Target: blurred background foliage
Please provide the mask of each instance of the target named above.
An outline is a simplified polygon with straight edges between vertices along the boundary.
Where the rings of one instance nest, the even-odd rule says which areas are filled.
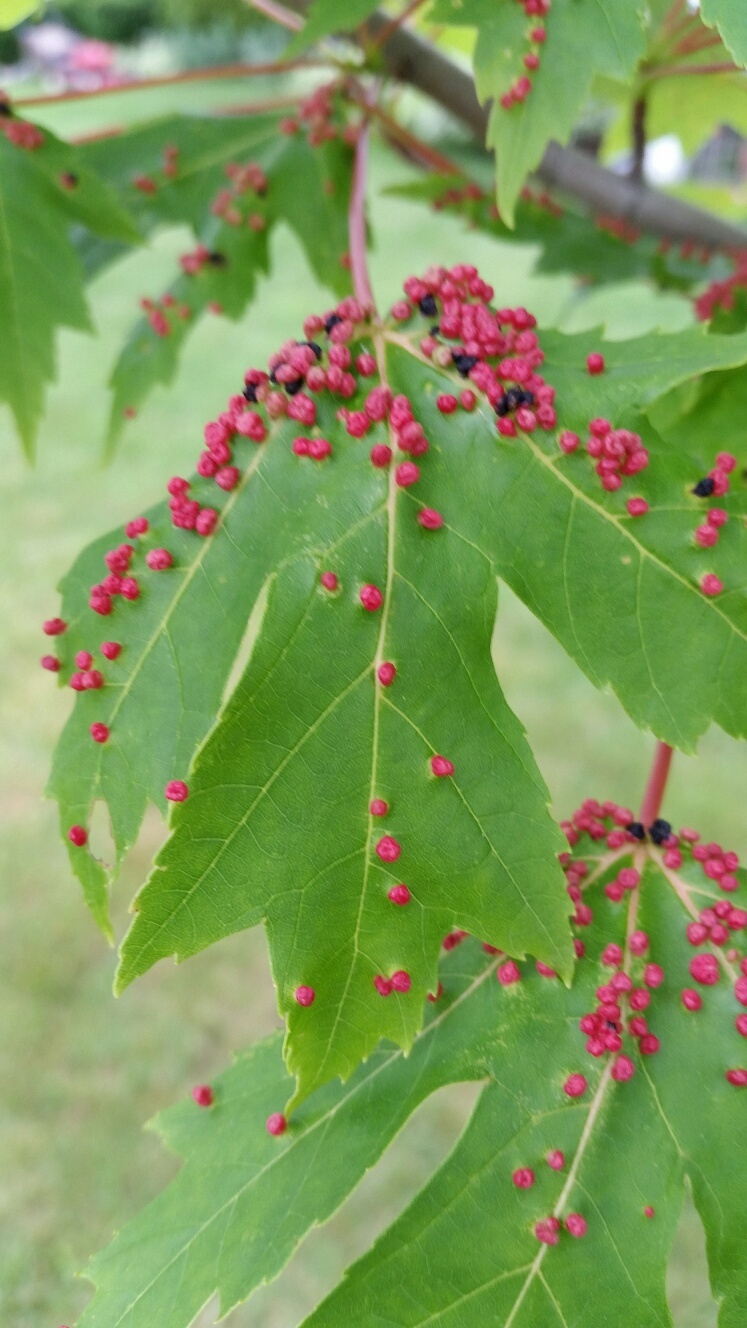
[[[173,390],[155,390],[108,469],[100,461],[108,409],[105,380],[143,293],[159,289],[165,268],[190,242],[184,231],[166,230],[98,278],[90,288],[97,336],[61,335],[59,381],[49,395],[35,473],[20,458],[6,408],[0,414],[2,512],[0,531],[0,669],[0,892],[5,921],[0,944],[0,1322],[16,1328],[72,1323],[88,1297],[87,1285],[75,1278],[89,1255],[163,1186],[178,1165],[141,1126],[149,1116],[222,1068],[232,1052],[278,1026],[262,931],[238,935],[191,960],[187,970],[161,964],[115,1004],[110,992],[115,960],[85,912],[57,836],[54,811],[42,798],[51,751],[69,702],[35,664],[44,647],[38,623],[56,611],[55,583],[85,542],[140,510],[193,455],[204,422],[218,411],[249,363],[262,363],[270,350],[297,331],[305,314],[330,302],[312,283],[293,236],[281,227],[273,242],[272,275],[242,323],[206,320],[188,343]],[[675,329],[693,321],[692,302],[682,294],[631,280],[591,293],[564,276],[533,276],[536,248],[497,242],[442,214],[436,218],[381,190],[395,179],[411,180],[411,169],[378,152],[374,160],[372,275],[383,304],[394,299],[404,277],[428,260],[448,264],[469,259],[494,281],[502,302],[526,304],[542,323],[574,331],[605,322],[609,336],[627,336],[659,326]],[[597,692],[514,597],[503,591],[494,642],[495,661],[509,700],[527,728],[559,817],[590,795],[637,804],[653,743],[635,730],[611,695]],[[229,1318],[234,1328],[292,1328],[414,1193],[456,1138],[474,1097],[474,1088],[443,1091],[418,1112],[384,1160],[330,1224],[312,1235],[280,1278]],[[247,36],[270,49],[283,41],[240,0],[60,0],[46,12],[93,39],[138,45],[147,71],[150,36],[166,33],[166,56],[173,66],[236,57]],[[697,758],[677,757],[666,812],[676,824],[693,823],[730,848],[747,851],[747,832],[735,793],[747,787],[747,752],[715,729],[704,737]],[[139,95],[46,108],[37,118],[64,134],[82,134],[130,117],[193,109],[247,93],[239,85],[180,87]],[[686,1209],[671,1266],[669,1295],[678,1328],[715,1328],[716,1314],[706,1279],[702,1231],[690,1206]],[[122,935],[128,903],[164,832],[154,815],[131,856],[116,895],[115,925]],[[421,131],[443,134],[444,121],[413,100],[411,112]],[[12,32],[0,47],[0,61],[14,61],[23,49]],[[213,1322],[213,1305],[200,1317],[200,1328]]]

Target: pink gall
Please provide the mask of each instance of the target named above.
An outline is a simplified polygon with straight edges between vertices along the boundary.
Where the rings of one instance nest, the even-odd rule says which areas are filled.
[[[192,1096],[194,1101],[199,1107],[206,1108],[214,1104],[214,1093],[212,1087],[206,1084],[201,1084],[195,1086],[192,1090]]]
[[[605,361],[603,355],[597,352],[593,352],[588,355],[586,361],[587,372],[591,375],[598,375],[604,372],[605,368]]]
[[[515,1170],[512,1174],[512,1181],[515,1187],[522,1189],[529,1189],[535,1184],[535,1173],[530,1167],[522,1167]]]
[[[411,893],[408,887],[403,884],[399,884],[392,887],[388,892],[388,897],[391,902],[399,906],[403,906],[409,903],[411,899]]]
[[[380,683],[384,686],[391,686],[395,679],[397,671],[393,663],[386,661],[377,668],[377,676]]]
[[[430,508],[423,508],[418,513],[417,518],[418,522],[423,529],[431,531],[437,530],[443,527],[444,521],[442,514],[435,510]]]
[[[294,995],[295,1000],[301,1007],[308,1007],[312,1005],[315,999],[315,990],[312,986],[302,985],[296,988]]]
[[[420,477],[420,468],[413,462],[404,462],[398,466],[395,472],[395,481],[398,486],[404,488],[409,487],[416,483]]]
[[[711,597],[713,597],[721,593],[724,588],[724,584],[719,577],[711,573],[707,573],[700,579],[700,587],[703,593]]]
[[[88,835],[84,827],[77,825],[73,825],[68,831],[68,839],[75,847],[82,847],[87,843]]]
[[[380,609],[383,603],[383,595],[380,589],[375,585],[368,583],[363,586],[359,593],[359,598],[362,605],[367,612],[374,612]]]
[[[436,399],[436,405],[439,411],[443,414],[449,415],[454,413],[458,407],[458,402],[456,397],[450,394],[440,394]]]
[[[534,1229],[537,1239],[543,1244],[551,1246],[556,1246],[559,1242],[559,1235],[558,1228],[557,1219],[548,1219],[537,1222]]]
[[[450,776],[454,774],[455,767],[449,759],[441,755],[434,755],[430,761],[431,772],[438,777]]]
[[[511,959],[498,966],[496,973],[496,977],[499,983],[505,987],[512,985],[521,981],[521,973],[516,963]]]
[[[409,973],[403,970],[397,970],[392,976],[390,980],[391,984],[391,989],[401,994],[405,994],[411,990],[411,979]]]
[[[41,657],[40,663],[43,669],[55,673],[60,671],[61,664],[58,658],[52,655],[45,655]]]
[[[384,444],[376,444],[371,448],[370,455],[370,459],[373,465],[378,468],[387,468],[391,462],[393,454],[391,448]]]
[[[388,863],[396,861],[400,857],[401,851],[401,847],[398,841],[390,836],[384,836],[378,842],[375,847],[375,851],[378,857],[383,861]]]
[[[587,1221],[581,1214],[575,1213],[570,1213],[565,1220],[565,1225],[570,1235],[576,1238],[583,1238],[587,1233]]]
[[[320,583],[327,591],[332,592],[337,591],[339,583],[337,575],[331,571],[325,571],[320,576]]]
[[[584,1075],[579,1073],[572,1073],[566,1080],[563,1086],[563,1090],[566,1095],[573,1099],[582,1097],[586,1092],[588,1088],[588,1083]]]
[[[187,784],[180,780],[172,780],[167,783],[164,792],[166,799],[173,802],[184,802],[187,798],[189,794],[189,790]]]
[[[149,568],[157,571],[166,570],[172,567],[174,562],[173,557],[168,550],[162,548],[158,548],[148,552],[146,556],[146,563]]]
[[[63,634],[67,628],[67,623],[59,617],[44,621],[42,629],[45,635],[54,636]]]
[[[690,962],[689,969],[692,978],[701,985],[710,986],[716,985],[719,980],[719,968],[718,961],[715,956],[709,953],[703,953],[695,956]]]
[[[389,807],[386,801],[382,799],[373,799],[369,806],[369,811],[372,816],[379,817],[387,815],[389,810]]]
[[[280,1136],[286,1132],[288,1122],[284,1114],[280,1113],[272,1113],[267,1119],[266,1124],[266,1128],[269,1133],[274,1136]]]
[[[94,741],[100,744],[106,743],[110,735],[110,731],[107,725],[99,722],[95,722],[90,727],[90,734]]]

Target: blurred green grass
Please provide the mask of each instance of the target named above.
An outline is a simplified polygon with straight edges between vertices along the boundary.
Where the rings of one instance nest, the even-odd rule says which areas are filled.
[[[74,1277],[89,1255],[166,1183],[177,1167],[152,1134],[141,1132],[142,1121],[223,1067],[232,1052],[278,1024],[263,937],[257,931],[234,937],[179,968],[162,964],[116,1003],[110,995],[114,958],[88,919],[57,839],[54,812],[42,796],[52,746],[70,701],[36,665],[44,646],[38,623],[58,608],[53,586],[84,542],[139,510],[196,455],[203,422],[219,410],[249,362],[263,362],[270,350],[294,332],[307,312],[330,302],[308,277],[291,235],[281,232],[273,246],[273,276],[241,325],[209,319],[194,333],[172,391],[158,390],[129,429],[119,455],[107,470],[101,466],[108,368],[136,311],[137,296],[160,290],[169,261],[184,247],[185,236],[171,231],[100,278],[91,290],[98,337],[62,336],[59,383],[50,393],[35,472],[22,463],[8,416],[1,417],[3,521],[0,527],[0,610],[5,629],[0,640],[0,891],[7,924],[0,939],[0,1175],[0,1322],[20,1328],[74,1321],[88,1297],[87,1285]],[[653,742],[633,728],[612,696],[595,692],[554,642],[511,595],[504,591],[494,641],[495,658],[507,696],[526,726],[559,815],[567,814],[586,794],[638,802]],[[440,1094],[419,1111],[387,1156],[328,1227],[313,1233],[283,1276],[229,1318],[234,1327],[293,1328],[424,1180],[455,1140],[475,1091],[459,1087]],[[532,250],[498,245],[392,199],[378,198],[372,213],[378,240],[371,267],[383,303],[393,298],[404,277],[429,262],[473,261],[494,281],[502,302],[524,302],[544,321],[574,326],[599,319],[600,301],[584,309],[566,278],[531,278]],[[697,758],[677,758],[666,810],[675,822],[693,822],[738,850],[747,848],[735,791],[746,788],[747,753],[715,730],[704,738]],[[712,1328],[716,1317],[705,1279],[702,1231],[687,1207],[672,1265],[669,1290],[678,1328]],[[688,317],[685,301],[633,289],[614,292],[612,330],[622,336],[661,322],[676,326]],[[152,815],[117,888],[114,912],[119,936],[126,925],[126,907],[163,832]],[[200,1328],[214,1321],[209,1308],[199,1319]]]

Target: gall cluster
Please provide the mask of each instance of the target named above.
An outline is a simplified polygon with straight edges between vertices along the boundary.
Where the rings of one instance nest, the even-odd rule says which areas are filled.
[[[539,49],[543,46],[547,38],[547,31],[544,25],[532,26],[528,34],[529,50],[524,54],[522,63],[526,72],[518,75],[509,89],[499,99],[500,106],[506,111],[523,102],[532,90],[532,82],[529,75],[537,70],[540,65]],[[518,0],[528,19],[545,18],[551,7],[551,0]]]
[[[680,998],[683,1009],[694,1014],[704,1008],[703,990],[724,981],[732,985],[736,1004],[734,1025],[737,1033],[747,1037],[747,1017],[737,1008],[747,1006],[747,961],[742,952],[747,921],[747,911],[731,898],[739,889],[739,856],[716,843],[702,843],[700,833],[687,827],[675,833],[669,823],[660,818],[647,828],[634,819],[628,809],[588,799],[569,821],[561,823],[572,850],[561,856],[569,895],[576,908],[571,921],[578,932],[594,924],[594,911],[589,901],[589,888],[611,872],[617,859],[624,861],[635,847],[645,845],[684,905],[683,927],[688,942],[696,951],[685,972],[667,974],[651,952],[651,942],[645,932],[633,930],[624,947],[610,941],[602,950],[601,963],[610,969],[610,976],[597,989],[597,1005],[581,1019],[580,1030],[586,1037],[585,1050],[593,1057],[612,1056],[612,1078],[623,1082],[633,1076],[637,1062],[624,1051],[623,1036],[632,1038],[641,1056],[654,1056],[660,1049],[659,1038],[648,1022],[655,1017],[656,991],[665,984],[681,983]],[[601,887],[612,904],[633,898],[642,878],[635,866],[623,865]],[[723,895],[699,910],[692,900],[691,887],[679,874],[685,865],[698,864],[709,887],[716,886]],[[575,851],[584,837],[592,846],[603,843],[608,852],[593,870]],[[747,1086],[747,1068],[724,1067],[725,1078],[734,1086]],[[577,936],[576,947],[578,957],[585,955],[585,944]]]

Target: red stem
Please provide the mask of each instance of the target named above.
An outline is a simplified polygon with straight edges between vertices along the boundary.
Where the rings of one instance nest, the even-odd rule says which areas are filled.
[[[399,28],[424,4],[426,0],[411,0],[403,12],[394,18],[382,28],[371,44],[370,50],[374,51],[380,49]]]
[[[706,75],[728,73],[735,73],[734,63],[726,62],[721,63],[703,64],[662,65],[654,68],[648,76],[650,79],[686,75]]]
[[[355,297],[367,310],[374,311],[375,303],[367,267],[366,225],[365,210],[369,128],[368,121],[364,121],[360,129],[356,147],[353,181],[348,214],[350,258]]]
[[[639,818],[644,827],[649,827],[658,817],[664,794],[673,754],[673,748],[660,740],[657,745],[649,778],[642,804]]]
[[[677,56],[692,54],[696,52],[715,47],[724,47],[719,35],[702,29],[682,39],[674,47],[674,52]]]
[[[293,32],[299,32],[304,26],[304,18],[288,9],[276,0],[248,0],[249,5],[264,16]]]
[[[248,116],[283,110],[293,109],[298,106],[301,97],[287,97],[234,105],[215,107],[212,112],[215,117]],[[127,131],[128,126],[116,125],[107,127],[80,135],[71,136],[67,141],[76,145],[103,140],[121,135]]]
[[[300,59],[293,61],[279,61],[253,65],[239,63],[184,71],[178,74],[127,81],[91,90],[70,90],[60,93],[40,95],[19,99],[13,102],[14,107],[24,107],[91,98],[197,81],[208,81],[252,75],[268,75],[285,72],[300,68],[316,67],[327,62]]]

